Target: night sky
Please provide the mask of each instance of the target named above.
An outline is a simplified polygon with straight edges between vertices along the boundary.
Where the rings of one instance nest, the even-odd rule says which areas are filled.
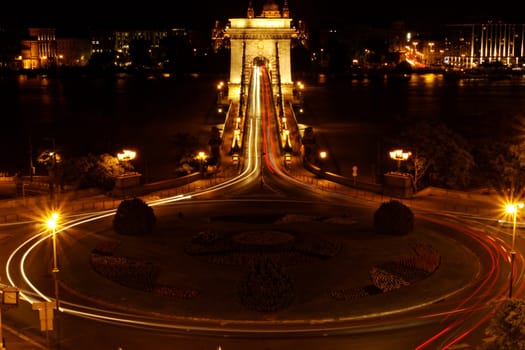
[[[196,0],[161,2],[147,1],[140,2],[104,0],[87,1],[62,3],[58,2],[37,2],[33,6],[30,2],[12,1],[4,3],[0,9],[0,23],[19,24],[26,26],[51,26],[67,28],[80,28],[90,26],[118,27],[123,26],[184,26],[197,29],[211,28],[215,20],[226,22],[228,18],[245,17],[249,0],[230,0],[220,1]],[[408,24],[419,24],[468,23],[495,20],[518,23],[525,23],[525,15],[510,3],[502,3],[500,8],[495,2],[484,8],[480,2],[404,1],[374,1],[366,0],[356,1],[334,0],[288,0],[292,19],[303,19],[312,28],[355,23],[381,26],[390,24],[395,21],[403,21]],[[264,0],[253,0],[256,15],[260,14]],[[275,0],[282,8],[283,0]]]

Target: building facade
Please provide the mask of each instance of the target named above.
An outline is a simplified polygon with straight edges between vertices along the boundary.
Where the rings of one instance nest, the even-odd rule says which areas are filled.
[[[490,22],[481,24],[461,24],[448,26],[449,30],[447,33],[446,46],[446,54],[444,58],[444,63],[449,66],[465,68],[477,68],[485,66],[501,66],[509,68],[524,68],[525,30],[525,24],[521,24],[498,22]]]

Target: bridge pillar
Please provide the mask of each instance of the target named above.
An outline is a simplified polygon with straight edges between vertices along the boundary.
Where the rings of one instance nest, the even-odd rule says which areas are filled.
[[[291,24],[292,20],[286,17],[259,17],[255,18],[236,18],[230,19],[230,27],[225,31],[230,40],[231,55],[230,60],[230,78],[228,84],[228,98],[236,103],[240,100],[241,86],[248,86],[251,70],[255,61],[262,59],[267,63],[267,68],[272,74],[272,84],[277,84],[278,74],[284,101],[290,99],[293,94],[293,83],[291,73],[291,40],[297,33]],[[240,81],[244,77],[246,81]]]

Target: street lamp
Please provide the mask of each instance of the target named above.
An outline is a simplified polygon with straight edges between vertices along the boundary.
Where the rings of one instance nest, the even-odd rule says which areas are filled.
[[[428,43],[429,49],[429,65],[432,66],[433,64],[433,59],[434,47],[435,43],[434,42],[430,42]]]
[[[411,152],[404,151],[401,149],[397,149],[389,152],[390,158],[397,161],[397,171],[400,172],[400,169],[401,161],[406,161],[411,156]]]
[[[238,128],[237,127],[234,131],[234,144],[236,143],[240,143],[240,136],[241,130]],[[202,153],[204,152],[199,152]]]
[[[299,81],[298,83],[297,81],[297,88],[299,104],[302,105],[304,101],[303,98],[303,91],[305,87],[303,83]]]
[[[206,156],[205,152],[201,151],[199,151],[197,157],[198,160],[199,158],[200,172],[204,172],[204,162],[206,158]]]
[[[223,97],[223,93],[224,81],[223,83],[222,81],[218,83],[217,88],[218,93],[217,96],[217,103],[220,104],[222,103]]]
[[[512,298],[513,280],[513,272],[515,256],[515,245],[516,229],[517,213],[518,209],[522,209],[524,207],[524,203],[508,203],[505,208],[506,212],[512,215],[513,219],[512,232],[511,255],[510,277],[509,278],[509,298]]]
[[[136,158],[136,151],[125,149],[124,149],[122,153],[118,153],[117,156],[120,162],[121,161],[130,161]]]
[[[323,171],[324,164],[326,159],[328,155],[326,151],[320,151],[319,153],[320,165],[319,163],[320,168],[320,171]]]
[[[281,119],[282,123],[282,128],[286,130],[287,128],[288,130],[287,125],[287,118],[284,116],[283,115]]]
[[[137,155],[137,152],[133,150],[125,149],[124,149],[122,153],[117,153],[117,157],[121,166],[122,166],[123,170],[122,170],[124,174],[125,174],[133,170],[133,166],[130,162],[135,159]]]
[[[57,222],[59,217],[59,213],[53,212],[50,217],[47,221],[47,225],[48,229],[52,231],[53,256],[53,265],[52,269],[54,280],[54,285],[55,299],[56,305],[55,307],[58,312],[59,307],[58,286],[58,280],[57,275],[59,271],[57,260],[57,253],[56,234],[56,230]]]

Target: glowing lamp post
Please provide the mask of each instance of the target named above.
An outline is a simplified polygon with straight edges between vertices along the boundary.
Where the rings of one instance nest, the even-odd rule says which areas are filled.
[[[236,143],[240,144],[240,129],[238,128],[234,130],[234,143]],[[202,151],[201,153],[203,153]]]
[[[305,87],[303,83],[301,82],[297,82],[297,87],[299,103],[300,104],[302,105],[303,103],[303,91]]]
[[[121,153],[117,153],[117,157],[119,166],[118,169],[118,173],[114,176],[115,180],[115,185],[113,190],[115,194],[122,195],[128,195],[127,189],[140,186],[140,179],[142,175],[134,169],[134,165],[132,161],[137,158],[137,152],[133,150],[129,149],[124,149]],[[147,173],[147,166],[146,171]]]
[[[323,167],[327,157],[328,157],[328,153],[325,151],[320,151],[319,154],[320,166],[320,170],[323,171]]]
[[[397,171],[400,172],[401,161],[406,161],[411,156],[411,152],[404,151],[401,149],[397,149],[389,152],[390,158],[397,161]]]
[[[288,138],[289,140],[289,136],[290,132],[288,129],[284,129],[286,130],[283,130],[282,137],[283,144],[285,144],[287,140]]]
[[[224,81],[223,83],[222,81],[218,83],[217,88],[217,103],[220,104],[221,104],[223,99],[223,95]]]
[[[131,161],[135,159],[137,155],[136,151],[131,150],[127,149],[124,149],[122,153],[118,153],[117,156],[118,159],[120,164],[121,164],[122,168],[123,175],[129,175],[133,169],[133,167],[131,163]]]
[[[524,203],[511,203],[506,205],[505,210],[508,213],[512,215],[513,222],[512,225],[512,232],[511,255],[511,260],[509,284],[509,298],[512,298],[513,280],[513,272],[515,256],[515,245],[516,231],[517,213],[518,209],[522,209],[524,207]]]
[[[126,150],[125,148],[122,153],[118,153],[117,156],[120,162],[121,161],[130,161],[136,158],[136,152],[131,150]]]
[[[57,255],[56,232],[57,222],[60,214],[53,212],[47,221],[47,225],[48,229],[52,231],[52,235],[53,257],[53,264],[52,271],[54,279],[54,290],[55,294],[56,310],[60,309],[59,308],[58,285],[58,280],[57,275],[59,271],[57,260]]]
[[[204,162],[206,158],[206,156],[205,152],[201,151],[199,151],[197,157],[198,161],[199,159],[200,172],[203,172],[204,170]]]

